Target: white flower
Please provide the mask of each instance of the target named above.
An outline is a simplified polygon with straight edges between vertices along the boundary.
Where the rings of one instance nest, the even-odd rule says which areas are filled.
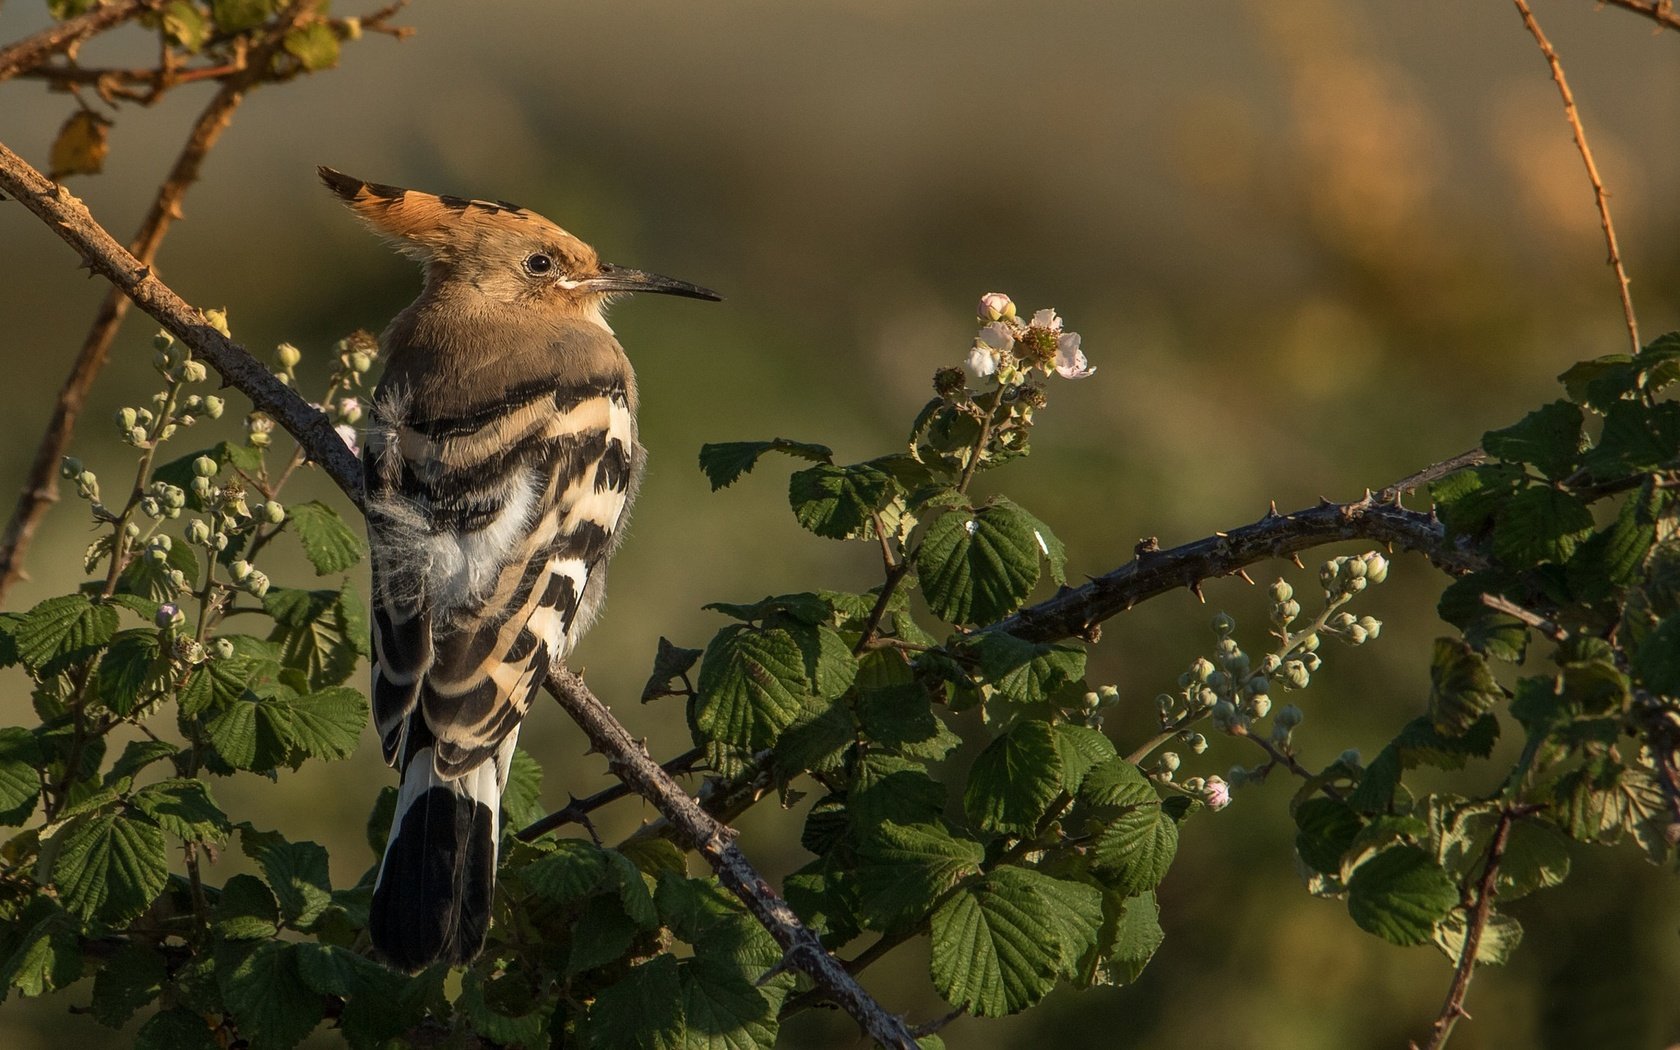
[[[1046,329],[1055,332],[1062,331],[1063,319],[1052,309],[1042,309],[1035,312],[1030,323],[1031,327]]]
[[[993,322],[984,326],[977,334],[974,345],[966,360],[967,369],[977,378],[984,378],[993,375],[997,372],[1002,353],[1013,347],[1014,339],[1005,325],[1000,322]]]
[[[335,431],[353,455],[359,456],[358,434],[356,428],[347,424],[341,424],[335,427]]]
[[[1068,379],[1078,379],[1088,377],[1094,373],[1094,368],[1089,366],[1086,358],[1081,349],[1081,336],[1077,333],[1060,333],[1057,338],[1057,349],[1054,361],[1055,370],[1062,377]]]
[[[968,371],[978,379],[982,379],[995,374],[998,364],[998,360],[995,352],[983,346],[977,344],[969,353],[965,362]]]
[[[977,335],[977,344],[981,344],[999,353],[1011,349],[1014,344],[1014,337],[1007,327],[1002,322],[993,322],[982,327]]]
[[[1226,807],[1230,802],[1230,789],[1228,784],[1222,777],[1215,776],[1207,778],[1203,791],[1203,800],[1211,810],[1217,811]]]
[[[980,320],[994,322],[1004,319],[1014,318],[1016,314],[1016,306],[1006,294],[999,292],[987,292],[980,299],[977,315]]]

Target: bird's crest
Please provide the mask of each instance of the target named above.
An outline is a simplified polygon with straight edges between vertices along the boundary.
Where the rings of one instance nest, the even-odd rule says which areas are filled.
[[[325,184],[371,227],[395,241],[400,251],[423,259],[446,258],[477,243],[484,236],[513,231],[550,232],[570,239],[570,235],[546,218],[516,204],[433,194],[359,179],[323,165],[316,170]]]

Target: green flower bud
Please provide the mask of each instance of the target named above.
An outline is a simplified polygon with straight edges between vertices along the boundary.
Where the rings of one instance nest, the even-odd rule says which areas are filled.
[[[235,582],[242,583],[251,575],[253,568],[247,560],[241,559],[233,562],[229,567],[230,574]]]
[[[1332,629],[1340,631],[1345,631],[1350,627],[1354,625],[1357,621],[1354,615],[1346,612],[1342,612],[1331,618],[1328,624]]]
[[[1181,758],[1177,753],[1171,752],[1163,752],[1159,757],[1158,764],[1158,768],[1169,774],[1180,768],[1181,764]]]
[[[227,313],[225,309],[209,309],[202,312],[207,323],[225,337],[231,337],[231,333]]]
[[[1276,653],[1268,653],[1262,658],[1260,669],[1263,674],[1270,675],[1275,674],[1281,666],[1282,660]]]
[[[1343,563],[1339,575],[1347,579],[1362,579],[1366,576],[1367,564],[1362,558],[1348,558]]]
[[[1277,724],[1290,728],[1300,725],[1304,718],[1304,714],[1301,708],[1293,704],[1283,706],[1278,712],[1275,720]]]
[[[212,544],[217,552],[221,552],[228,547],[229,539],[226,533],[218,532],[213,537]]]
[[[1346,639],[1349,644],[1357,646],[1364,643],[1368,637],[1367,632],[1361,627],[1355,624],[1348,628],[1346,635]]]
[[[201,519],[195,518],[187,524],[184,534],[188,542],[195,545],[206,545],[211,538],[211,530],[209,525]]]
[[[1300,640],[1300,648],[1305,652],[1311,653],[1317,650],[1322,642],[1319,636],[1316,632],[1306,636]]]
[[[134,407],[123,407],[116,413],[115,418],[119,431],[125,433],[134,429],[138,421],[138,415]]]
[[[1295,595],[1292,587],[1284,578],[1279,578],[1269,588],[1270,599],[1275,603],[1280,603],[1290,600]]]
[[[1159,710],[1164,713],[1170,711],[1175,706],[1176,702],[1175,698],[1166,693],[1157,694],[1156,701]]]
[[[1205,752],[1208,746],[1208,742],[1205,736],[1199,733],[1190,733],[1186,741],[1192,752],[1199,755]]]
[[[1272,702],[1266,694],[1258,694],[1251,698],[1248,705],[1249,712],[1252,717],[1258,719],[1264,719],[1271,710]]]
[[[137,420],[140,427],[150,428],[155,421],[156,417],[152,410],[142,407],[136,409]]]
[[[1356,594],[1361,592],[1366,588],[1368,581],[1362,576],[1348,579],[1345,585],[1346,591],[1350,594]]]
[[[135,539],[140,535],[141,529],[137,522],[130,521],[124,524],[123,530],[123,534],[125,538],[131,541]]]
[[[192,479],[191,486],[192,491],[201,502],[208,501],[211,497],[214,487],[209,477],[196,476]]]
[[[159,500],[154,497],[143,497],[139,504],[143,513],[154,519],[162,518],[165,512]]]
[[[372,368],[372,358],[367,354],[361,351],[356,351],[348,355],[348,364],[352,371],[358,374],[365,374]]]
[[[1303,665],[1309,673],[1317,672],[1322,662],[1320,657],[1315,653],[1308,652],[1300,659]]]
[[[1330,591],[1340,571],[1341,565],[1347,560],[1344,558],[1334,558],[1323,563],[1319,570],[1319,577],[1322,585],[1326,591]]]
[[[1205,658],[1199,657],[1190,665],[1190,673],[1194,681],[1207,682],[1215,671],[1214,665]]]
[[[1310,682],[1310,673],[1301,660],[1291,659],[1285,663],[1284,668],[1285,680],[1290,687],[1297,688],[1304,688]]]
[[[1366,555],[1366,570],[1365,577],[1371,584],[1382,584],[1386,579],[1389,568],[1389,561],[1379,553],[1373,552]]]
[[[270,579],[259,570],[253,570],[244,582],[245,589],[254,596],[260,598],[265,595],[270,586]]]
[[[1088,691],[1083,695],[1081,706],[1084,711],[1094,711],[1100,706],[1100,698],[1096,692],[1092,691]]]
[[[149,436],[146,429],[137,425],[129,431],[125,439],[127,444],[136,447],[143,447],[149,442]]]
[[[211,395],[206,395],[203,400],[204,414],[212,419],[220,419],[225,407],[225,402],[223,398]]]
[[[180,370],[180,377],[182,381],[190,383],[203,382],[208,376],[208,370],[206,365],[199,361],[193,360],[182,363]]]
[[[216,476],[220,468],[218,463],[213,459],[207,456],[199,456],[193,461],[192,469],[195,476],[208,479]]]
[[[62,478],[69,480],[77,478],[84,470],[83,463],[77,457],[65,456],[61,460],[60,473]]]
[[[172,347],[175,341],[173,335],[165,330],[161,330],[154,335],[153,343],[155,351],[163,351]]]
[[[285,521],[286,513],[283,505],[276,501],[271,500],[264,503],[260,509],[263,520],[272,525],[278,525]]]
[[[298,348],[289,343],[282,343],[277,346],[276,355],[277,359],[282,368],[289,371],[294,368],[300,363],[302,355]]]
[[[1212,630],[1223,638],[1230,635],[1235,630],[1235,620],[1225,612],[1218,612],[1212,620]]]
[[[174,590],[179,591],[185,588],[186,584],[186,580],[184,572],[178,569],[171,569],[167,571],[170,584]]]
[[[1103,685],[1097,690],[1101,702],[1103,706],[1111,706],[1120,700],[1118,689],[1112,685]]]
[[[222,659],[228,659],[233,657],[235,653],[235,648],[233,642],[227,638],[216,638],[213,643],[213,649],[216,656]]]
[[[1373,640],[1377,638],[1382,627],[1381,621],[1371,616],[1361,616],[1358,622],[1359,626],[1363,629],[1366,634],[1367,638]]]

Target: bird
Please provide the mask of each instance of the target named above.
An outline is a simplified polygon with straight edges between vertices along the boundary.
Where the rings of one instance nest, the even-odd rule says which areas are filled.
[[[366,181],[322,165],[319,177],[361,220],[423,266],[423,291],[385,329],[379,341],[385,368],[366,415],[362,455],[371,567],[372,716],[384,757],[401,775],[394,817],[372,896],[368,931],[375,950],[393,968],[415,973],[440,960],[465,966],[481,952],[489,928],[499,842],[498,815],[522,721],[547,674],[560,667],[601,609],[608,561],[621,539],[646,455],[637,438],[637,382],[630,362],[604,317],[609,302],[627,293],[648,292],[717,301],[721,296],[696,284],[603,262],[595,249],[540,214],[514,204],[434,194]]]

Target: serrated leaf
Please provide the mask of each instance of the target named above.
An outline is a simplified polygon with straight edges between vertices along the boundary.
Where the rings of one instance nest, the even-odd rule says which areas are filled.
[[[565,969],[566,975],[576,975],[619,960],[632,945],[638,932],[638,925],[628,917],[616,899],[604,895],[590,900],[582,909],[573,927]]]
[[[875,826],[862,836],[857,848],[858,916],[874,929],[888,930],[920,918],[939,896],[964,877],[978,872],[985,853],[979,842],[953,836],[943,826],[931,823],[902,825],[888,821]]]
[[[223,761],[232,768],[260,771],[273,769],[288,762],[293,753],[290,707],[284,700],[272,697],[264,699],[243,699],[235,701],[205,724],[205,728],[210,742]]]
[[[4,941],[10,952],[0,956],[0,998],[12,987],[18,988],[25,996],[34,997],[55,989],[65,988],[81,977],[83,970],[83,955],[74,925],[59,907],[44,897],[37,897],[8,922]]]
[[[122,777],[133,778],[142,770],[157,762],[172,758],[180,753],[180,749],[166,741],[149,739],[129,741],[107,775],[107,785]]]
[[[1040,575],[1038,542],[1030,518],[1009,503],[984,507],[972,515],[959,512],[946,513],[932,523],[915,555],[915,567],[923,595],[934,614],[953,624],[991,623],[1013,612],[1031,592]]]
[[[682,996],[677,958],[663,954],[630,970],[627,975],[598,994],[590,1009],[588,1028],[589,1046],[595,1050],[673,1050],[680,1047],[683,1027]]]
[[[235,951],[219,950],[217,977],[224,1002],[254,1050],[289,1050],[298,1044],[324,1019],[325,1005],[323,998],[309,989],[298,970],[296,944],[269,941],[251,949],[229,945]]]
[[[1435,727],[1447,736],[1462,736],[1503,698],[1504,693],[1487,668],[1484,658],[1461,641],[1441,637],[1435,641],[1431,665],[1430,717]]]
[[[991,631],[978,634],[970,645],[978,657],[982,674],[1004,698],[1017,703],[1046,704],[1062,687],[1083,677],[1086,663],[1086,650],[1077,643],[1036,643],[1023,640],[1002,631]]]
[[[164,831],[186,841],[201,842],[219,842],[225,839],[230,828],[227,817],[210,796],[207,784],[197,779],[173,778],[149,785],[134,793],[130,801],[142,812],[153,819]]]
[[[738,969],[711,958],[684,960],[679,967],[679,983],[683,1021],[683,1035],[680,1044],[685,1050],[773,1050],[779,1025],[775,1007],[760,988]]]
[[[970,770],[963,805],[971,820],[985,830],[1005,832],[1030,832],[1060,792],[1064,778],[1060,755],[1050,724],[1036,720],[1021,720],[994,741],[976,759]]]
[[[1672,697],[1680,697],[1680,612],[1666,617],[1640,642],[1634,655],[1633,670],[1650,691]]]
[[[677,678],[686,676],[702,655],[703,650],[678,647],[662,636],[659,640],[658,647],[652,671],[642,693],[641,700],[645,703],[655,698],[669,694],[672,681]]]
[[[57,858],[53,866],[53,879],[65,909],[85,919],[97,917],[107,923],[118,923],[139,916],[163,890],[169,871],[164,835],[157,827],[111,812],[79,817],[62,831]]]
[[[1135,982],[1164,940],[1164,933],[1159,923],[1159,909],[1154,892],[1127,897],[1111,892],[1104,895],[1103,908],[1104,919],[1095,949],[1088,955],[1081,974],[1082,983],[1087,986],[1102,984],[1118,986]]]
[[[1516,822],[1510,829],[1497,877],[1498,899],[1502,902],[1514,900],[1540,889],[1555,887],[1568,878],[1571,862],[1567,837],[1555,825],[1539,820],[1529,819]]]
[[[317,575],[322,576],[342,572],[359,562],[363,554],[363,539],[348,526],[334,509],[319,500],[289,505],[286,509],[287,523],[296,533]]]
[[[1350,915],[1361,928],[1397,945],[1413,945],[1428,942],[1435,927],[1459,902],[1458,890],[1452,878],[1424,851],[1414,846],[1400,845],[1378,853],[1356,868],[1348,882]]]
[[[1671,467],[1680,453],[1680,403],[1666,402],[1650,405],[1635,400],[1617,401],[1608,408],[1598,445],[1585,455],[1584,466],[1596,478],[1604,480]]]
[[[855,710],[859,726],[867,737],[877,744],[911,757],[933,760],[942,759],[962,742],[933,711],[929,695],[925,687],[912,681],[900,684],[860,688]]]
[[[1558,376],[1572,401],[1588,406],[1601,413],[1617,403],[1623,396],[1635,390],[1638,370],[1632,363],[1633,357],[1627,354],[1615,354],[1577,363]]]
[[[1066,584],[1066,570],[1067,556],[1065,544],[1058,538],[1042,520],[1017,506],[1015,509],[1026,518],[1033,530],[1035,539],[1041,552],[1047,561],[1052,581],[1060,586]]]
[[[119,624],[117,610],[109,605],[95,604],[85,595],[78,593],[44,600],[27,612],[13,634],[20,661],[38,678],[48,677],[91,656],[110,641]]]
[[[541,799],[542,769],[535,759],[522,750],[516,749],[512,758],[506,785],[501,800],[501,810],[505,817],[505,827],[510,831],[519,831],[545,816],[545,812]]]
[[[283,701],[289,716],[286,738],[295,767],[305,757],[333,760],[347,758],[354,752],[369,715],[369,704],[359,691],[346,687],[337,687]]]
[[[168,661],[163,657],[158,631],[148,628],[123,630],[114,636],[98,664],[96,680],[96,693],[100,701],[118,715],[127,716],[167,686],[170,671]]]
[[[1177,824],[1157,801],[1135,806],[1120,814],[1101,831],[1092,849],[1092,869],[1110,886],[1129,894],[1153,890],[1164,878],[1176,853],[1178,842]]]
[[[305,928],[331,904],[331,888],[328,870],[328,856],[324,848],[313,842],[288,842],[279,833],[258,831],[247,823],[240,827],[242,851],[259,865],[264,879],[280,904],[283,916],[293,927]]]
[[[1496,556],[1507,566],[1523,568],[1546,562],[1566,563],[1580,544],[1590,537],[1594,528],[1592,513],[1582,502],[1573,496],[1545,486],[1534,486],[1520,490],[1501,506],[1495,516],[1493,546]]]
[[[803,771],[836,772],[842,768],[847,750],[855,743],[857,727],[847,706],[841,703],[810,699],[806,709],[776,740],[773,749],[777,774],[782,780],[789,780]]]
[[[90,1011],[97,1021],[109,1027],[121,1027],[141,1008],[151,1004],[159,995],[168,976],[165,960],[154,948],[132,942],[124,945],[101,963],[95,976]]]
[[[365,614],[347,583],[345,590],[306,590],[274,587],[264,596],[264,606],[276,623],[268,641],[278,644],[281,661],[285,666],[303,671],[312,690],[342,683],[355,669],[367,641]]]
[[[653,896],[642,873],[628,857],[615,850],[606,850],[605,857],[608,867],[608,881],[617,888],[618,898],[627,916],[644,930],[654,930],[658,924],[658,915]]]
[[[810,461],[829,462],[832,458],[832,451],[824,445],[792,441],[778,438],[771,441],[708,443],[703,445],[699,453],[699,464],[715,491],[731,484],[744,474],[751,471],[762,454],[774,451]]]
[[[602,888],[608,871],[607,853],[601,848],[580,840],[562,839],[557,842],[555,850],[519,870],[518,879],[533,892],[557,904],[568,905],[592,895]]]
[[[782,951],[765,929],[748,914],[738,899],[721,887],[714,877],[694,879],[677,872],[665,872],[660,876],[656,898],[661,919],[675,936],[693,946],[694,955],[728,964],[735,968],[752,972],[755,978],[781,961]]]
[[[1081,785],[1080,799],[1088,805],[1109,808],[1126,808],[1159,802],[1159,797],[1146,776],[1132,762],[1118,756],[1098,765],[1089,772]]]
[[[1297,833],[1295,843],[1300,858],[1312,870],[1325,874],[1335,874],[1341,871],[1343,857],[1352,847],[1355,839],[1364,826],[1364,822],[1346,802],[1316,796],[1304,801],[1294,810]]]
[[[856,766],[848,795],[847,814],[853,827],[864,830],[886,820],[906,825],[937,821],[946,805],[946,789],[944,784],[932,778],[921,763],[907,758],[872,750],[863,754]]]
[[[1101,920],[1101,893],[1090,886],[1058,880],[1029,869],[1007,866],[995,870],[977,885],[959,891],[933,914],[930,973],[936,988],[946,1000],[979,1016],[999,1016],[1018,1011],[1039,1001],[1053,988],[1058,976],[1070,973],[1095,940]]]
[[[0,825],[15,826],[23,824],[33,814],[41,789],[40,769],[45,758],[34,735],[22,727],[0,727]]]
[[[1115,758],[1116,752],[1113,744],[1099,730],[1069,723],[1055,723],[1052,728],[1056,747],[1062,770],[1062,790],[1072,796],[1077,795],[1087,774],[1091,769]]]
[[[1508,462],[1532,465],[1548,478],[1560,480],[1571,473],[1580,456],[1583,417],[1579,406],[1566,401],[1556,401],[1531,412],[1518,423],[1504,429],[1488,432],[1483,436],[1482,447],[1490,455]]]
[[[1475,965],[1502,965],[1508,962],[1521,942],[1523,930],[1518,920],[1502,913],[1493,913],[1479,936]],[[1456,964],[1463,953],[1467,934],[1467,926],[1462,910],[1456,909],[1435,927],[1432,941],[1448,958]]]
[[[803,712],[810,686],[804,654],[792,635],[783,628],[756,629],[742,625],[732,625],[719,632],[708,646],[699,677],[695,713],[696,724],[707,737],[753,752],[766,747]]]
[[[1431,484],[1430,491],[1436,509],[1451,536],[1469,536],[1479,531],[1500,507],[1505,504],[1524,480],[1522,468],[1514,464],[1500,463],[1482,465],[1453,473]]]
[[[252,875],[241,874],[231,877],[223,887],[214,912],[213,926],[220,937],[229,940],[267,940],[277,934],[279,920],[278,905],[273,894],[262,880]]]
[[[221,1050],[220,1045],[215,1039],[211,1028],[203,1016],[186,1007],[177,1007],[156,1013],[141,1026],[135,1037],[134,1050]]]
[[[1670,822],[1662,789],[1653,776],[1645,769],[1625,767],[1608,758],[1598,758],[1562,777],[1554,787],[1555,815],[1564,831],[1578,841],[1612,844],[1631,832],[1654,861],[1662,863],[1669,853],[1665,832]]]
[[[894,483],[887,474],[866,464],[841,467],[830,464],[821,464],[790,475],[789,502],[800,525],[819,536],[835,539],[873,536],[872,515],[882,509],[894,493]]]

